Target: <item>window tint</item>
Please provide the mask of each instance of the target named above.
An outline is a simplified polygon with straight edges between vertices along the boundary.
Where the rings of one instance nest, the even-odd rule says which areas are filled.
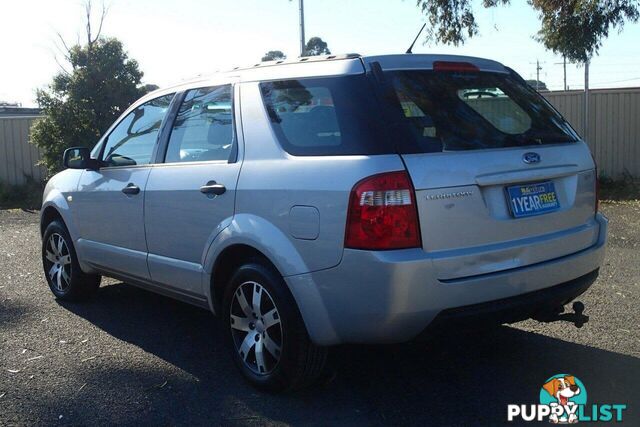
[[[222,160],[229,161],[233,145],[233,130],[232,89],[230,85],[217,87],[203,88],[191,90],[187,93],[176,117],[170,138],[165,161],[170,162],[184,162]]]
[[[381,114],[370,84],[364,75],[326,78],[279,81],[264,83],[260,85],[264,101],[274,130],[283,148],[292,155],[319,155],[382,154],[391,152],[390,144],[384,137]]]
[[[527,131],[531,128],[532,122],[531,117],[510,97],[498,88],[475,88],[462,89],[458,91],[458,97],[489,122],[497,129],[505,133],[514,135],[521,134]]]
[[[578,137],[562,117],[549,106],[543,98],[514,76],[502,73],[411,71],[385,72],[394,89],[399,105],[401,111],[400,130],[405,135],[398,138],[399,150],[403,153],[420,153],[447,150],[462,150],[560,143],[576,141]]]
[[[113,130],[108,136],[102,158],[107,166],[128,166],[149,164],[158,135],[162,121],[167,112],[174,94],[170,94],[154,99],[143,104],[127,115]]]

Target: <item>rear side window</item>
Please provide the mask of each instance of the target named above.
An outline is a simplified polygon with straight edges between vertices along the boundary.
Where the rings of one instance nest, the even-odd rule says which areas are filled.
[[[382,118],[370,83],[364,75],[265,82],[260,84],[261,91],[266,108],[275,133],[284,149],[290,154],[298,156],[383,154],[392,152],[389,142],[383,135]]]
[[[233,130],[232,94],[230,85],[215,87],[201,88],[188,91],[175,119],[166,154],[165,162],[186,162],[219,160],[228,161],[232,152],[234,135]]]
[[[579,138],[568,124],[543,98],[513,76],[501,73],[475,72],[448,72],[420,70],[385,72],[395,92],[401,111],[400,128],[406,134],[398,140],[399,150],[404,153],[436,152],[446,150],[466,150],[574,142]]]

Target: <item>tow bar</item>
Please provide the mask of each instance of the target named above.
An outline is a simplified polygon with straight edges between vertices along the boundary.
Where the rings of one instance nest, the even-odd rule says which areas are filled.
[[[534,317],[535,320],[546,323],[558,321],[566,321],[574,324],[578,328],[580,328],[589,321],[589,316],[583,314],[585,307],[583,303],[579,301],[575,301],[572,305],[573,313],[564,313],[565,309],[563,305],[554,310],[541,313]]]

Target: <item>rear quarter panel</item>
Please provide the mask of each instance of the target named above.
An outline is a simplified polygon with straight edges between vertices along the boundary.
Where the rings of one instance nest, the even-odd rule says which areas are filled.
[[[289,241],[302,260],[302,264],[285,263],[277,266],[285,276],[328,268],[337,265],[342,258],[347,210],[350,192],[355,183],[367,176],[384,172],[405,169],[398,155],[358,156],[320,156],[298,157],[287,154],[280,146],[272,129],[260,95],[258,83],[242,83],[241,92],[242,118],[245,146],[245,157],[237,187],[236,204],[236,216],[251,215],[269,223]],[[300,233],[300,223],[290,215],[293,207],[312,207],[318,210],[318,233],[310,232],[303,238],[295,238],[306,233]],[[277,241],[266,242],[261,238],[271,259],[277,259],[284,248],[279,248]],[[312,229],[314,224],[307,224]]]

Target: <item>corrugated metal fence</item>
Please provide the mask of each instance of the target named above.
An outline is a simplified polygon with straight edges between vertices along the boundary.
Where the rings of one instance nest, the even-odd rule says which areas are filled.
[[[590,91],[587,142],[597,162],[599,173],[611,178],[619,179],[626,175],[630,175],[636,178],[640,178],[640,88],[626,88],[624,89],[599,89]],[[584,136],[584,118],[583,107],[584,93],[580,91],[570,91],[566,92],[551,92],[543,94],[563,115],[582,136]]]
[[[39,159],[39,153],[38,148],[29,143],[29,133],[31,125],[38,118],[33,116],[25,117],[0,117],[0,181],[12,185],[20,185],[25,183],[29,179],[40,181],[44,179],[45,175],[45,169],[36,165]]]
[[[627,174],[640,179],[640,87],[629,89],[605,89],[593,90],[590,97],[589,120],[590,125],[588,143],[598,164],[600,174],[618,180]],[[28,177],[41,181],[45,176],[44,169],[35,165],[39,158],[39,153],[37,148],[28,143],[29,129],[36,117],[0,117],[0,181],[11,184],[23,184]],[[584,94],[580,90],[566,92],[549,92],[543,94],[564,116],[582,136],[584,132],[583,101]]]

